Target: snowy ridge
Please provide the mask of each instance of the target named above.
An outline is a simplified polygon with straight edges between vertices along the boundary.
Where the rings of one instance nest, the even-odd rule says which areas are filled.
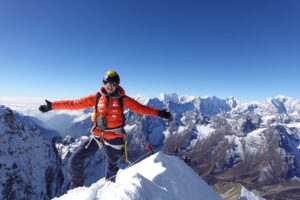
[[[162,153],[157,153],[127,169],[118,171],[116,183],[106,182],[102,179],[90,187],[84,187],[75,189],[70,191],[65,195],[59,198],[55,198],[55,200],[70,200],[79,199],[83,200],[108,199],[112,199],[117,200],[126,199],[143,200],[147,199],[164,200],[181,200],[185,199],[194,200],[218,200],[222,198],[215,192],[190,168],[182,161],[175,157],[166,155]]]

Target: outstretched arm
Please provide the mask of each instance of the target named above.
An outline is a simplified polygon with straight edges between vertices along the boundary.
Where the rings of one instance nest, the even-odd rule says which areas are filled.
[[[163,110],[161,111],[156,109],[143,105],[131,98],[127,96],[125,96],[123,97],[124,107],[127,108],[136,113],[144,115],[157,116],[168,119],[170,119],[172,118],[170,112],[166,111],[167,110]]]
[[[54,110],[77,110],[86,108],[90,107],[95,106],[96,102],[96,94],[93,94],[86,97],[81,98],[77,100],[66,100],[56,101],[50,102],[46,100],[47,105],[43,105],[39,107],[40,111],[45,112],[46,112],[53,109]]]

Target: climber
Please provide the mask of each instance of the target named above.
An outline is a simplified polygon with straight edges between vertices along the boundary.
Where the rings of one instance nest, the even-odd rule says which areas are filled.
[[[105,179],[109,181],[115,181],[115,176],[119,168],[118,168],[117,164],[124,151],[123,151],[126,135],[124,128],[125,124],[125,118],[123,113],[124,107],[139,114],[145,115],[156,116],[168,119],[172,118],[171,113],[166,110],[159,110],[143,105],[126,95],[124,90],[120,85],[120,78],[117,72],[110,70],[105,73],[103,80],[103,85],[97,93],[82,98],[77,100],[50,101],[46,100],[46,104],[39,107],[40,112],[47,112],[51,110],[75,110],[95,107],[91,118],[94,124],[91,130],[91,137],[83,142],[71,156],[69,162],[69,171],[70,187],[71,189],[85,185],[84,184],[84,166],[85,160],[91,156],[102,146],[104,147],[107,159],[107,167]]]

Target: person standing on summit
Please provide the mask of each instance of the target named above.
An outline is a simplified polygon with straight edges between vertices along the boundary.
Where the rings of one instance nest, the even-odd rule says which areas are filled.
[[[159,110],[143,105],[126,95],[124,90],[120,85],[120,78],[117,72],[113,70],[108,70],[103,77],[103,85],[97,93],[82,98],[77,100],[50,101],[46,100],[46,104],[39,107],[40,112],[47,112],[51,110],[74,110],[83,109],[91,107],[95,108],[92,117],[94,125],[91,130],[91,137],[83,142],[73,154],[70,158],[69,163],[69,169],[70,189],[80,187],[84,185],[84,166],[85,160],[91,156],[103,145],[106,153],[107,161],[107,168],[105,178],[108,181],[115,181],[115,175],[119,169],[117,163],[121,156],[122,156],[125,139],[125,132],[124,128],[125,124],[125,118],[123,113],[124,107],[139,114],[161,117],[167,119],[171,119],[171,113],[166,110]]]

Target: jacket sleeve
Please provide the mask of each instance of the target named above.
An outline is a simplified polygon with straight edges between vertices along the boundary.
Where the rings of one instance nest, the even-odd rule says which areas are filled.
[[[133,99],[125,95],[123,98],[124,107],[127,108],[132,111],[139,114],[143,115],[158,116],[158,110],[141,104]]]
[[[84,109],[90,107],[95,106],[96,102],[96,95],[98,94],[93,94],[86,97],[81,98],[77,100],[71,100],[53,101],[52,104],[52,109],[55,110],[75,110]]]

